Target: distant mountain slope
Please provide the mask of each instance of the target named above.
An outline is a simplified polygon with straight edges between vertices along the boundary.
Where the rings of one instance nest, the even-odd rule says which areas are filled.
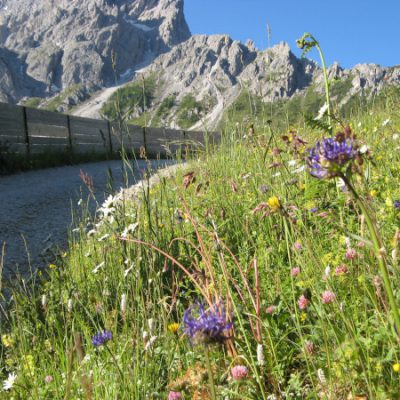
[[[126,79],[136,66],[151,62],[157,56],[191,36],[183,14],[183,0],[6,0],[0,0],[0,100],[12,102],[18,101],[25,96],[50,96],[77,85],[84,91],[91,91],[114,83],[116,79]]]
[[[28,105],[93,117],[105,116],[112,119],[116,117],[115,104],[118,100],[122,112],[128,122],[158,126],[165,125],[187,129],[205,126],[212,128],[218,125],[225,115],[233,110],[239,115],[244,115],[246,102],[253,108],[270,103],[279,104],[287,101],[314,109],[323,103],[323,79],[321,69],[313,61],[297,58],[285,42],[264,51],[258,51],[250,41],[245,44],[233,40],[227,35],[191,35],[183,13],[183,0],[0,0],[0,101],[19,102]],[[387,68],[372,64],[358,65],[351,69],[343,69],[335,63],[329,70],[333,101],[338,108],[343,106],[359,95],[372,96],[388,86],[400,84],[400,67]]]
[[[263,104],[274,103],[306,98],[314,103],[314,108],[322,106],[324,89],[322,69],[312,60],[297,58],[285,42],[264,51],[257,51],[251,42],[243,44],[225,35],[197,35],[174,47],[168,52],[161,55],[142,71],[142,75],[130,85],[131,91],[126,87],[112,97],[102,110],[107,117],[114,118],[113,105],[118,96],[123,113],[134,123],[143,123],[142,114],[146,114],[145,122],[151,125],[165,125],[184,128],[197,128],[204,126],[211,128],[217,126],[227,109],[239,102],[243,102],[243,96],[247,96],[250,102]],[[387,68],[372,64],[366,65],[358,65],[351,69],[343,69],[337,63],[329,68],[328,74],[331,82],[332,99],[339,108],[359,93],[369,96],[379,92],[387,86],[400,84],[400,67]],[[141,92],[142,77],[147,82],[152,77],[157,79],[146,99],[146,107],[143,107],[143,98],[130,95],[136,91]]]

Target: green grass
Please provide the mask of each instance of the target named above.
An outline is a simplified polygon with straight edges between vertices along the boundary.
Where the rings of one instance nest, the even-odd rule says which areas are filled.
[[[56,112],[57,112],[60,106],[68,97],[72,95],[76,92],[81,88],[81,85],[77,84],[69,87],[64,90],[58,95],[51,99],[45,103],[44,104],[43,108],[49,111]]]
[[[145,77],[144,81],[137,81],[124,86],[111,96],[111,97],[103,106],[101,111],[104,116],[111,120],[115,120],[118,118],[123,117],[125,121],[136,124],[140,124],[142,120],[142,115],[152,104],[157,88],[157,83],[155,74]]]
[[[304,170],[306,149],[301,146],[297,151],[280,137],[288,130],[257,129],[255,137],[245,138],[233,129],[236,119],[227,123],[222,146],[204,151],[175,174],[148,190],[144,189],[136,202],[109,203],[106,214],[113,217],[89,217],[84,200],[74,211],[75,230],[70,233],[69,250],[47,269],[35,275],[31,283],[16,280],[4,283],[14,295],[3,316],[0,375],[4,381],[10,373],[17,373],[16,383],[10,392],[0,392],[0,399],[166,399],[171,390],[182,393],[185,399],[210,398],[203,346],[191,346],[183,330],[183,313],[193,302],[221,299],[234,324],[229,340],[209,347],[218,399],[266,399],[273,395],[280,399],[344,399],[365,396],[375,400],[398,399],[400,351],[376,259],[370,247],[370,236],[357,206],[349,193],[338,190],[335,179],[320,182]],[[393,250],[400,251],[400,238],[393,240],[400,225],[400,211],[394,207],[394,201],[400,199],[400,139],[396,135],[400,128],[397,97],[394,93],[391,101],[376,98],[374,107],[345,121],[371,150],[362,167],[362,174],[354,177],[354,184],[374,214],[383,237],[396,301],[400,304],[400,273],[398,260],[392,257]],[[247,122],[262,121],[268,113],[258,99],[243,95],[231,111],[244,117],[251,106]],[[311,93],[275,113],[284,127],[288,127],[292,117],[288,114],[302,105],[316,107],[316,95]],[[96,349],[91,340],[95,332],[111,330],[113,339]],[[230,370],[235,364],[248,367],[248,376],[239,382],[232,379]],[[325,133],[307,128],[297,132],[311,145]],[[328,289],[337,297],[330,305],[322,303],[322,295]],[[301,311],[298,302],[304,292],[311,301],[310,306]],[[261,344],[264,350],[265,364],[257,363],[257,347]],[[358,253],[352,260],[345,257],[349,247]],[[126,240],[121,240],[122,232],[132,224]],[[176,333],[172,332],[172,322],[181,325]],[[297,276],[291,271],[299,266]]]
[[[36,108],[42,103],[43,99],[44,98],[32,97],[23,102],[23,105],[27,107],[31,107]]]
[[[171,116],[171,112],[176,105],[176,96],[174,95],[170,95],[163,100],[160,105],[157,109],[154,117],[151,124],[152,126],[157,127],[167,126],[169,125],[165,123]]]

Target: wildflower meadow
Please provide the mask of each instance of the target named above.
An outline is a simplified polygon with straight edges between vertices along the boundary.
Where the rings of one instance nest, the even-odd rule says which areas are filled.
[[[233,399],[240,400],[319,399],[400,400],[400,118],[396,106],[366,107],[344,121],[337,118],[330,100],[328,81],[323,119],[311,126],[303,123],[276,132],[273,121],[255,121],[250,135],[247,126],[234,123],[225,125],[221,146],[202,149],[188,157],[173,175],[142,191],[134,201],[120,195],[110,196],[93,217],[87,210],[85,198],[74,206],[74,226],[69,238],[69,249],[44,270],[6,285],[9,296],[3,299],[1,311],[2,326],[0,350],[1,399],[140,399]],[[312,36],[304,36],[298,45],[303,48],[319,44]]]

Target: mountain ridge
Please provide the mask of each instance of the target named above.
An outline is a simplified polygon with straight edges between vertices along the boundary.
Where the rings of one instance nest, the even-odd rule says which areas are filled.
[[[244,44],[225,35],[192,35],[185,19],[183,0],[89,0],[83,5],[77,0],[38,0],[34,2],[27,0],[0,0],[0,101],[37,106],[63,112],[71,111],[77,115],[113,118],[110,103],[115,101],[115,92],[124,91],[127,101],[123,106],[128,122],[162,124],[177,128],[216,127],[226,108],[235,103],[244,91],[264,103],[290,99],[312,90],[322,95],[324,89],[322,72],[317,63],[294,55],[286,42],[265,50],[258,50],[250,40]],[[400,84],[400,67],[383,67],[373,64],[360,64],[346,70],[336,63],[329,67],[328,74],[333,86],[340,80],[341,95],[332,94],[340,107],[355,95],[379,93],[386,86]],[[152,87],[143,99],[141,82],[152,81]],[[134,95],[128,95],[131,87]]]

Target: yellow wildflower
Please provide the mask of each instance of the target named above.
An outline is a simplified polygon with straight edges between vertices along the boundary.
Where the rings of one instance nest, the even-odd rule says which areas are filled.
[[[394,364],[393,365],[393,371],[397,373],[399,373],[400,371],[400,363],[396,363]]]
[[[369,194],[370,194],[371,197],[376,197],[378,193],[378,191],[374,189],[372,190],[371,190]]]
[[[169,332],[176,334],[179,328],[179,324],[177,323],[173,323],[169,324],[167,328]]]
[[[267,204],[271,210],[272,212],[276,212],[280,209],[281,205],[278,197],[274,196],[268,199]]]
[[[303,312],[300,314],[300,320],[301,322],[305,322],[307,318],[307,313]]]
[[[305,208],[308,210],[312,209],[316,207],[316,205],[315,201],[309,201],[305,203]]]
[[[50,340],[46,339],[44,343],[46,350],[50,352],[53,351],[53,348],[51,344]]]
[[[26,355],[28,356],[24,356],[22,360],[24,362],[22,363],[23,369],[24,371],[33,375],[35,370],[34,361],[33,356],[31,355]]]
[[[14,339],[10,336],[12,335],[5,334],[3,335],[2,335],[1,339],[4,346],[4,347],[9,348],[7,347],[12,347],[15,343]]]
[[[58,267],[54,264],[49,264],[49,268],[51,269],[55,269]]]

